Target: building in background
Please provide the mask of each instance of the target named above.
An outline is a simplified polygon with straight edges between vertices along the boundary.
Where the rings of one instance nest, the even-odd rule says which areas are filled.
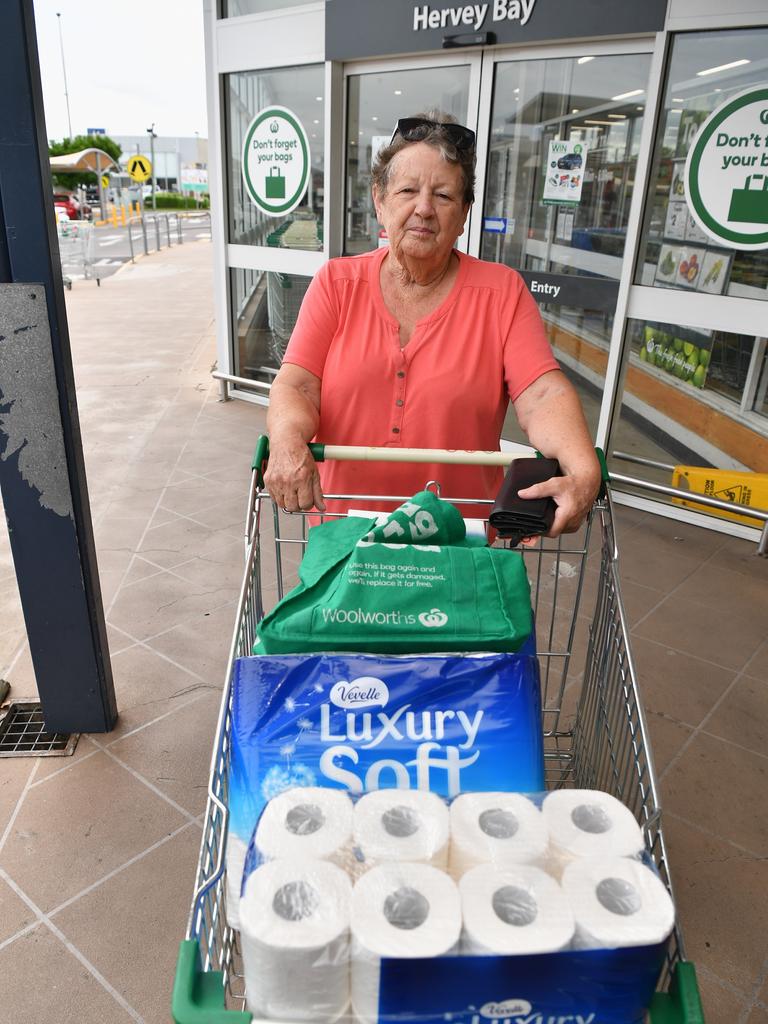
[[[383,244],[370,196],[371,159],[400,116],[437,106],[478,131],[477,197],[460,246],[473,255],[505,263],[521,272],[539,305],[556,355],[580,392],[596,442],[608,452],[612,470],[698,488],[697,471],[709,472],[708,492],[768,508],[768,242],[744,249],[703,230],[686,193],[685,166],[702,124],[746,91],[759,92],[768,71],[768,4],[736,2],[726,12],[716,0],[650,0],[642,4],[579,5],[562,0],[478,5],[482,23],[467,23],[469,8],[456,2],[333,0],[327,4],[252,0],[204,0],[214,228],[219,369],[253,385],[232,384],[234,395],[266,402],[310,278],[328,257],[358,253]],[[302,127],[308,144],[307,188],[298,207],[274,216],[252,200],[243,163],[244,144],[258,114],[271,106],[286,108]],[[753,219],[768,225],[768,208],[757,176],[734,189],[734,201],[755,211]],[[639,493],[625,500],[659,510],[658,504]],[[512,415],[504,428],[509,441],[521,437]],[[755,520],[727,528],[753,537]]]
[[[182,191],[182,185],[189,191],[202,193],[207,191],[208,140],[197,136],[189,137],[165,137],[158,134],[154,141],[154,164],[156,187],[161,191]],[[139,154],[150,157],[150,142],[148,134],[132,136],[116,135],[111,136],[122,148],[121,162],[124,167],[130,157]]]

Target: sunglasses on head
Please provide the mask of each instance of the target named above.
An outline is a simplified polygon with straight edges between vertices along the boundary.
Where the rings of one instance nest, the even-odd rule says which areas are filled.
[[[475,134],[471,129],[456,123],[443,123],[419,117],[399,118],[390,140],[390,146],[398,134],[405,140],[409,142],[423,141],[432,129],[439,128],[458,150],[468,150],[475,147]]]

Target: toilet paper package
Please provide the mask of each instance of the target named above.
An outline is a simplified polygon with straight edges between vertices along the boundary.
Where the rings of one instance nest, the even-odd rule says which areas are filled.
[[[348,654],[293,655],[239,658],[234,669],[229,787],[228,894],[228,922],[235,927],[238,921],[234,895],[241,888],[243,847],[248,848],[263,809],[271,798],[297,787],[313,787],[359,795],[379,790],[424,791],[449,799],[461,793],[488,791],[540,791],[543,787],[543,753],[538,662],[532,640],[517,654],[427,655],[388,657]],[[449,842],[431,852],[417,849],[425,834],[423,830],[415,837],[387,835],[389,846],[400,846],[410,860],[444,865]],[[389,824],[419,813],[404,798],[390,809]],[[374,864],[385,858],[380,846],[367,857]],[[376,818],[373,814],[366,825],[371,843]],[[252,866],[270,854],[250,858]],[[400,829],[412,826],[401,820]],[[386,836],[379,827],[379,841]]]
[[[248,1005],[264,1019],[333,1021],[343,997],[343,971],[328,969],[346,963],[351,1018],[360,1024],[434,1024],[441,1022],[532,1024],[641,1024],[665,956],[667,939],[675,921],[672,901],[648,856],[576,854],[560,873],[553,875],[549,844],[566,828],[557,814],[551,834],[542,808],[551,795],[492,792],[460,794],[449,801],[428,791],[387,789],[361,794],[305,785],[280,793],[268,802],[253,833],[246,860],[244,893],[238,907],[248,985],[257,985]],[[606,821],[621,822],[620,804],[593,791],[572,791],[569,815],[588,835],[607,835]],[[332,883],[327,911],[321,908],[323,871]],[[343,914],[335,904],[348,900],[348,940],[345,948]],[[310,990],[317,1017],[299,993]],[[614,842],[625,843],[621,827]]]

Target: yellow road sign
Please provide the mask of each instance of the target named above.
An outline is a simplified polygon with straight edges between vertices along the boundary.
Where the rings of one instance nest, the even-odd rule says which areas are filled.
[[[130,158],[127,164],[127,169],[128,173],[134,181],[141,183],[147,180],[151,177],[152,168],[150,160],[146,157],[142,155],[135,155]]]
[[[102,175],[101,178],[101,183],[103,188],[105,189],[109,187],[109,179],[107,175]]]

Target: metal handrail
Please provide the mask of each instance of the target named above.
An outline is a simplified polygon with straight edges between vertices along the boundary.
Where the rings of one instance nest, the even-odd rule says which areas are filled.
[[[763,523],[762,533],[758,545],[757,553],[764,557],[768,556],[768,510],[759,509],[715,498],[689,490],[673,487],[615,473],[611,470],[610,477],[612,484],[622,484],[681,499],[689,503],[699,504],[719,510],[753,518]]]

